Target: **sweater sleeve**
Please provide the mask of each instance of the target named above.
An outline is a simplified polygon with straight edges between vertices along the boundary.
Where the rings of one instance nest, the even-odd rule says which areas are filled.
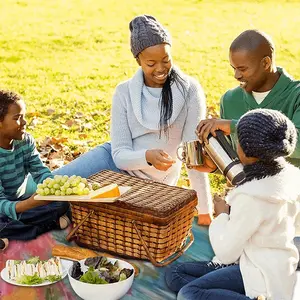
[[[220,115],[221,119],[226,119],[226,117],[224,109],[224,99],[226,95],[227,94],[224,94],[221,99],[220,102]],[[236,126],[238,122],[238,120],[234,119],[232,120],[231,121],[230,128],[231,134],[236,133]]]
[[[17,216],[16,209],[15,210],[16,204],[20,201],[10,201],[7,197],[4,192],[4,188],[3,188],[1,180],[0,181],[0,214],[3,214],[7,216],[12,219],[17,220]]]
[[[29,137],[28,142],[28,149],[26,162],[28,169],[29,173],[31,174],[33,179],[37,184],[41,183],[45,179],[49,177],[54,177],[49,169],[49,168],[44,165],[40,157],[40,155],[36,148],[35,143],[35,142],[32,136],[27,136]]]
[[[209,235],[212,247],[217,257],[222,263],[227,264],[234,263],[240,258],[246,243],[257,230],[264,219],[262,206],[261,202],[254,199],[244,194],[235,195],[234,203],[232,202],[230,215],[224,214],[226,213],[221,214],[215,219],[212,222],[209,229]]]
[[[150,168],[146,160],[146,153],[147,149],[143,149],[136,151],[133,150],[132,137],[131,131],[128,122],[126,106],[124,102],[122,102],[122,96],[117,86],[117,88],[113,97],[112,107],[111,114],[111,133],[112,155],[114,161],[116,165],[119,169],[126,170],[140,170]]]
[[[204,93],[202,88],[199,83],[195,82],[196,83],[191,85],[191,90],[189,94],[189,98],[187,102],[187,116],[185,124],[183,130],[183,135],[182,140],[184,142],[197,139],[195,132],[197,126],[200,121],[206,117],[206,102]],[[203,214],[207,214],[212,212],[212,202],[209,182],[208,175],[204,173],[193,170],[188,169],[187,172],[191,183],[191,187],[197,192],[198,202],[197,208],[199,213]]]

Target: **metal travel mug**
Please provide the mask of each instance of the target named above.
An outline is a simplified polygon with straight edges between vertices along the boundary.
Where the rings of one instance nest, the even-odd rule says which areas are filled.
[[[185,163],[186,165],[191,166],[199,166],[203,165],[202,154],[202,148],[201,144],[198,140],[194,140],[192,141],[184,142],[183,145],[179,146],[177,149],[177,155],[178,159]],[[184,154],[185,152],[185,157],[182,157],[179,153],[179,149],[183,149]]]

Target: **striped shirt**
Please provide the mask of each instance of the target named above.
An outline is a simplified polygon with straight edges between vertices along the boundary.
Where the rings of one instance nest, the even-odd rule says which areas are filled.
[[[0,214],[4,214],[13,219],[17,220],[17,215],[15,207],[18,202],[22,200],[22,196],[24,196],[26,189],[27,178],[28,174],[31,174],[36,184],[41,183],[46,178],[52,176],[51,171],[44,165],[36,148],[34,138],[26,132],[23,140],[14,140],[12,149],[7,150],[7,149],[0,148]]]

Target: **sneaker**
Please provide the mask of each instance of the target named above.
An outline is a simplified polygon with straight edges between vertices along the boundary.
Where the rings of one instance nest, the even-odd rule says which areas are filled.
[[[67,215],[66,214],[62,216],[59,219],[59,226],[61,230],[66,229],[71,223],[71,221]]]
[[[0,239],[0,251],[4,251],[8,246],[9,242],[7,238],[2,238],[4,239]]]

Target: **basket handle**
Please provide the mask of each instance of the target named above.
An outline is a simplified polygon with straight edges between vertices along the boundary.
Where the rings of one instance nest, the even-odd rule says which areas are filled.
[[[78,224],[75,228],[73,228],[67,236],[66,239],[68,241],[70,241],[75,234],[78,230],[81,225],[94,213],[94,210],[91,210]]]
[[[149,259],[154,266],[159,267],[163,267],[171,263],[181,256],[192,244],[194,240],[194,236],[191,230],[189,234],[188,233],[189,242],[186,244],[173,255],[172,255],[161,262],[157,262],[153,257],[148,248],[148,247],[143,239],[139,230],[136,225],[135,221],[133,219],[132,223],[136,231],[147,254]]]

